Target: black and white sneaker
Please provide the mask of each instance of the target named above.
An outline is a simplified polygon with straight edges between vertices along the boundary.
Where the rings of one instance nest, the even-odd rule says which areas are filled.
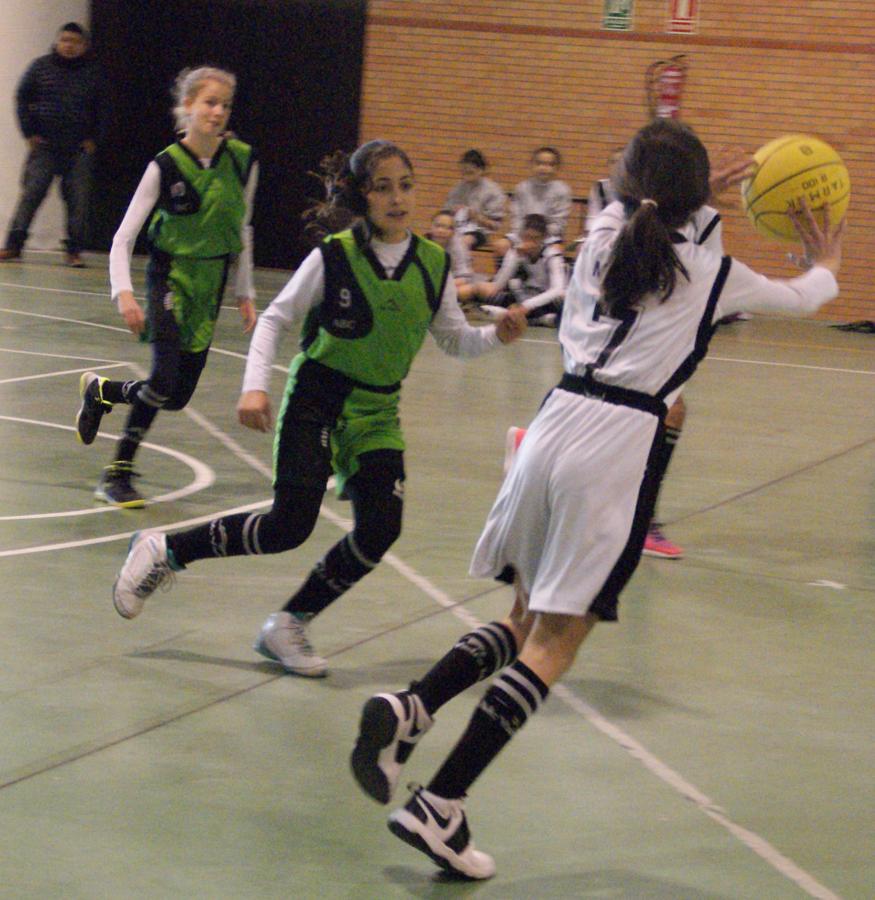
[[[443,798],[420,787],[412,787],[413,795],[406,805],[391,814],[388,821],[389,830],[402,840],[428,856],[444,870],[469,879],[486,879],[495,875],[496,867],[492,857],[476,849],[470,837],[462,799],[451,799]]]
[[[109,379],[99,376],[93,372],[84,372],[80,378],[79,389],[81,404],[76,417],[77,438],[83,445],[90,445],[96,437],[103,415],[112,411],[112,404],[103,399],[102,390],[103,384]]]
[[[396,693],[380,693],[370,698],[363,707],[357,740],[351,756],[352,773],[363,791],[378,802],[385,804],[392,798],[402,769],[418,741],[434,724],[419,696],[409,690]]]

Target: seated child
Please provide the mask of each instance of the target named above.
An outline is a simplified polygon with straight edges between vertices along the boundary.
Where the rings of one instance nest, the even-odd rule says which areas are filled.
[[[524,218],[530,214],[540,214],[547,220],[549,236],[564,240],[569,215],[572,205],[572,192],[568,184],[557,177],[561,162],[561,155],[555,148],[544,146],[535,150],[531,156],[532,176],[517,185],[510,202],[511,222],[511,232],[519,236]]]
[[[487,282],[474,269],[470,249],[456,230],[454,213],[449,209],[441,209],[433,217],[426,237],[443,247],[450,257],[451,273],[456,285],[459,303],[464,306],[479,298],[478,286]]]
[[[484,156],[478,150],[472,149],[465,152],[459,160],[461,180],[450,192],[445,204],[454,214],[457,228],[466,246],[473,250],[485,245],[493,247],[505,216],[506,198],[500,186],[485,175],[488,165]]]
[[[508,305],[519,304],[529,311],[528,316],[531,325],[557,325],[567,284],[567,268],[559,239],[549,237],[547,220],[540,214],[530,214],[524,217],[520,236],[505,256],[499,272],[481,289],[492,302],[479,308],[489,316],[499,316]]]

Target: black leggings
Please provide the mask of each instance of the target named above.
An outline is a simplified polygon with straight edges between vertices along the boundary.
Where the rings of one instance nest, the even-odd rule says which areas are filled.
[[[132,405],[116,453],[116,460],[131,461],[160,409],[176,411],[184,408],[191,399],[207,360],[209,349],[194,353],[182,351],[179,340],[171,338],[152,342],[152,369],[148,380],[124,384],[118,383],[122,398]],[[112,401],[109,392],[105,385],[104,396]]]
[[[325,489],[301,485],[279,484],[275,487],[273,507],[266,513],[243,513],[226,516],[169,536],[168,543],[178,563],[184,565],[202,558],[244,555],[275,554],[300,546],[314,530]],[[354,518],[353,532],[341,541],[351,542],[352,552],[368,570],[377,564],[400,534],[402,524],[404,471],[402,452],[393,450],[378,450],[363,454],[359,459],[359,470],[347,481],[346,492],[352,502]]]

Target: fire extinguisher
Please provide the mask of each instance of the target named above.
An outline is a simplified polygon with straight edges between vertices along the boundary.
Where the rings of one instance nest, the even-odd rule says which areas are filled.
[[[684,55],[680,54],[663,61],[658,61],[647,67],[645,79],[649,113],[652,118],[680,118],[681,101],[688,67]]]

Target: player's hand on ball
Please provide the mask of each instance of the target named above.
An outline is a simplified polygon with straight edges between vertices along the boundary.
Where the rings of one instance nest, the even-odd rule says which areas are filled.
[[[799,206],[789,205],[788,214],[796,229],[804,249],[804,259],[814,265],[820,265],[830,270],[835,276],[840,270],[842,240],[845,228],[846,218],[835,226],[831,224],[829,206],[825,206],[820,210],[822,225],[817,219],[804,198]]]
[[[269,398],[266,392],[257,390],[243,392],[238,401],[237,407],[238,419],[245,427],[262,432],[269,432],[272,426],[272,416]]]
[[[528,324],[526,316],[526,310],[522,307],[518,305],[512,305],[498,321],[496,325],[496,332],[499,339],[502,343],[509,343],[514,341],[521,337],[526,331]]]
[[[740,183],[747,178],[752,176],[756,168],[756,162],[752,156],[744,155],[717,166],[711,170],[709,185],[712,198],[716,198],[720,194],[729,188]]]

